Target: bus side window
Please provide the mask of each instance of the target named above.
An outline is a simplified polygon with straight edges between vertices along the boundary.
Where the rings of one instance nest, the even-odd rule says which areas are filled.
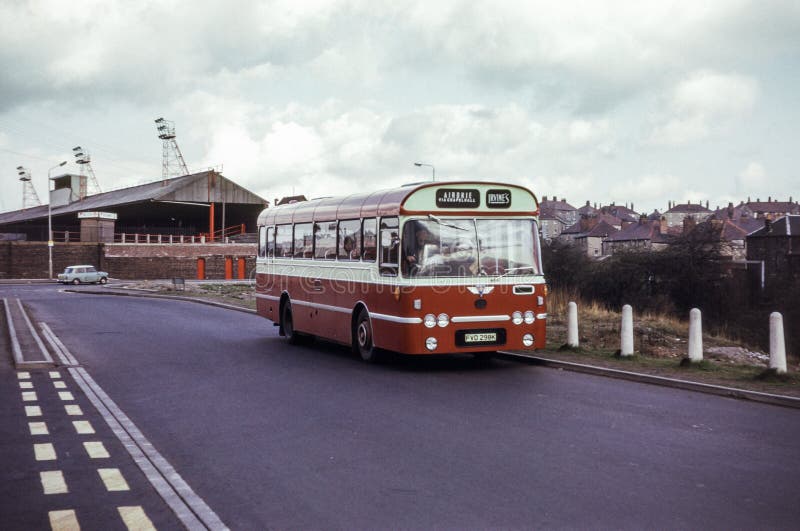
[[[362,256],[362,260],[367,261],[374,262],[377,256],[377,224],[375,218],[364,218],[362,225],[362,239],[363,245]]]
[[[361,254],[361,220],[345,220],[339,222],[339,231],[338,236],[339,240],[338,247],[338,258],[341,260],[358,260]]]
[[[294,258],[313,258],[313,223],[297,223],[294,227]]]
[[[267,234],[266,239],[267,237],[266,250],[266,256],[270,258],[275,258],[275,227],[267,227]]]
[[[336,256],[336,221],[328,221],[326,222],[317,222],[314,226],[314,236],[315,240],[314,251],[314,258],[319,259],[334,259]]]
[[[258,253],[258,257],[262,258],[266,256],[267,238],[267,227],[261,226],[259,229],[259,238]]]
[[[399,231],[398,218],[394,217],[381,219],[380,242],[380,273],[383,275],[397,275],[399,262]]]
[[[292,227],[291,223],[286,225],[280,225],[276,227],[275,242],[275,257],[292,257]]]

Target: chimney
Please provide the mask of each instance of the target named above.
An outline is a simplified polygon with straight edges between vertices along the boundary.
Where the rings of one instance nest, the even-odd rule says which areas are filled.
[[[633,211],[634,209],[634,205],[631,201],[630,209]]]
[[[768,196],[768,202],[772,202],[772,200],[771,196]]]
[[[727,215],[729,219],[733,219],[734,213],[734,209],[732,201],[731,203],[730,201],[727,210]]]
[[[706,204],[707,205],[705,205],[708,210],[709,206],[709,202],[707,199]]]
[[[547,201],[547,197],[548,196],[544,195],[542,197],[542,202],[546,202]]]
[[[562,203],[566,203],[566,199],[564,198],[562,198],[561,201]]]
[[[665,216],[661,216],[661,217],[659,224],[660,233],[665,234],[668,232],[668,224],[666,219]]]
[[[588,200],[586,200],[586,206],[589,207],[590,205],[590,201]]]
[[[765,223],[766,233],[771,233],[772,231],[772,221],[768,215],[765,220]]]

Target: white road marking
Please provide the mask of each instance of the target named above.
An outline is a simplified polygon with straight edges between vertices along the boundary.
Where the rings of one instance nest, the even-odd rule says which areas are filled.
[[[50,371],[49,374],[50,378],[55,379],[60,379],[61,377],[61,376],[60,372],[56,371]]]
[[[26,417],[27,416],[31,417],[38,416],[42,416],[42,414],[40,406],[25,406]]]
[[[49,435],[49,431],[45,422],[30,422],[28,423],[31,435]]]
[[[122,507],[118,507],[118,511],[122,519],[129,531],[155,531],[156,528],[153,525],[151,520],[147,516],[141,506],[124,506]]]
[[[112,492],[115,491],[126,491],[131,490],[118,468],[103,468],[97,470],[108,491]]]
[[[23,372],[18,372],[17,375],[18,379],[22,380],[25,379],[29,379],[31,378],[30,373],[26,371],[21,371]]]
[[[83,444],[90,458],[95,459],[109,458],[110,455],[104,446],[102,442],[98,441],[93,441],[89,442],[84,442]]]
[[[71,404],[69,405],[65,405],[65,409],[67,414],[71,416],[82,416],[83,414],[81,407],[79,405]]]
[[[228,530],[225,525],[208,505],[200,498],[174,469],[142,434],[139,430],[83,368],[60,340],[45,323],[40,323],[44,335],[59,358],[66,365],[73,365],[67,370],[89,400],[101,414],[108,425],[162,498],[172,509],[187,529],[194,530]]]
[[[33,382],[29,381],[19,381],[20,390],[21,389],[34,389]]]
[[[77,519],[75,511],[70,509],[70,510],[49,511],[49,519],[52,531],[80,531],[80,526]]]
[[[78,434],[94,434],[95,431],[90,422],[85,420],[81,421],[74,421],[72,422],[75,429]]]
[[[36,392],[32,391],[27,391],[29,392],[22,392],[22,400],[25,401],[37,401],[37,396]]]
[[[69,492],[61,470],[57,470],[55,471],[50,471],[40,472],[40,478],[45,495],[68,493]]]
[[[52,443],[38,443],[34,445],[34,449],[35,457],[36,461],[48,461],[57,459],[56,453]]]
[[[53,383],[55,388],[58,389],[64,389],[68,387],[64,381],[56,381],[54,382]]]
[[[67,392],[63,391],[58,393],[59,397],[62,401],[69,401],[74,400],[74,397],[71,392]]]

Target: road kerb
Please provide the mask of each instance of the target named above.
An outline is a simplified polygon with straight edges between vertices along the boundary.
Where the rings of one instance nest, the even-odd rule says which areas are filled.
[[[733,398],[742,399],[800,409],[800,398],[786,396],[702,383],[632,372],[609,368],[550,359],[523,353],[504,351],[499,353],[510,358],[525,360],[537,365],[583,373],[627,380],[642,383],[657,385]]]

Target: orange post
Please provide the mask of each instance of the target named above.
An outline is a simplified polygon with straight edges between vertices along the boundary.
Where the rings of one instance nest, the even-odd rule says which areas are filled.
[[[198,258],[197,261],[197,279],[200,280],[205,280],[205,274],[206,276],[205,269],[205,258]]]
[[[214,202],[210,203],[209,216],[209,241],[213,242],[215,238],[214,231],[215,220],[214,209]]]
[[[233,277],[233,258],[231,257],[225,257],[225,279],[230,281]]]
[[[247,277],[245,277],[246,271],[246,262],[245,258],[240,257],[239,259],[238,257],[237,271],[238,275],[238,279],[243,280]]]

